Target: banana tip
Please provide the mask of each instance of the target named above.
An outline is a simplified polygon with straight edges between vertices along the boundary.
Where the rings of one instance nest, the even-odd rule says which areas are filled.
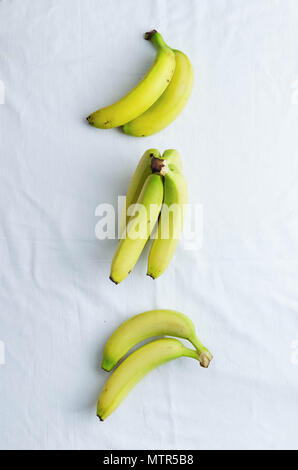
[[[105,421],[99,416],[101,415],[97,415],[97,416],[101,423],[102,422]]]
[[[113,276],[109,276],[109,278],[114,284],[118,285],[118,282],[115,281],[112,277]]]
[[[123,132],[128,135],[131,135],[128,124],[129,123],[125,124],[124,124],[122,128]]]
[[[155,278],[152,274],[148,272],[147,275],[148,276],[152,278],[154,281],[155,279]]]
[[[89,124],[93,126],[94,125],[92,115],[90,115],[85,119],[87,120]]]
[[[110,364],[110,362],[106,360],[103,360],[101,366],[101,367],[104,371],[109,372],[112,370],[113,366],[113,364]]]

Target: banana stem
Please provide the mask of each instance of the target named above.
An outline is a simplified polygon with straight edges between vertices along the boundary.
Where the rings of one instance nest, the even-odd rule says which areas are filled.
[[[213,357],[209,350],[204,346],[203,345],[197,337],[195,337],[190,339],[191,342],[196,349],[197,352],[199,356],[200,365],[206,368],[210,365],[209,364]]]
[[[151,167],[152,173],[158,173],[163,176],[168,172],[168,166],[167,161],[161,158],[159,158],[153,157],[151,160]]]
[[[150,41],[154,44],[157,49],[165,47],[168,47],[162,37],[160,33],[158,33],[155,29],[153,30],[145,33],[144,37],[145,39]]]
[[[199,353],[195,350],[185,347],[184,350],[184,354],[182,354],[186,357],[188,357],[193,358],[199,361],[200,361],[200,357]]]

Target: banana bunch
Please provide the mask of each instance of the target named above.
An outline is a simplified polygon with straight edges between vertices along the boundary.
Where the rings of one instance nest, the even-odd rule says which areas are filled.
[[[196,334],[194,324],[185,314],[172,310],[161,309],[148,311],[137,315],[124,322],[112,335],[107,342],[104,349],[102,364],[102,368],[107,371],[111,371],[127,353],[133,347],[143,340],[158,336],[175,336],[190,341],[196,350],[188,348],[179,340],[172,338],[163,338],[154,340],[141,347],[132,353],[114,370],[105,384],[99,396],[97,407],[97,415],[102,422],[116,409],[135,385],[148,373],[162,364],[183,356],[198,360],[201,366],[207,368],[212,358],[212,354],[200,341]]]
[[[149,149],[143,155],[136,169],[127,192],[126,203],[120,224],[121,237],[114,255],[111,266],[110,279],[117,284],[127,277],[135,265],[151,234],[154,238],[149,255],[147,274],[155,279],[165,271],[173,256],[182,231],[184,215],[187,201],[187,184],[182,172],[182,162],[179,153],[174,149],[166,150],[161,157],[158,149]],[[158,220],[158,226],[155,234],[153,231]]]
[[[111,105],[98,110],[87,117],[89,124],[97,128],[106,129],[122,126],[125,133],[134,136],[141,137],[148,136],[160,131],[174,121],[183,109],[191,93],[193,84],[193,71],[192,66],[187,56],[179,50],[174,50],[167,46],[162,37],[156,30],[145,33],[145,39],[151,41],[157,49],[155,61],[143,79],[125,96]]]

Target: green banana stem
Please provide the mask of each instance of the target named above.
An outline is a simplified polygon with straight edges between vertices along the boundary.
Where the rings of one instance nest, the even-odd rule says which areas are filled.
[[[165,47],[168,47],[160,33],[158,33],[155,29],[153,30],[145,33],[144,38],[147,40],[151,41],[157,49]]]
[[[186,357],[193,358],[199,361],[200,361],[200,356],[198,352],[198,351],[185,347],[184,350],[183,355]]]

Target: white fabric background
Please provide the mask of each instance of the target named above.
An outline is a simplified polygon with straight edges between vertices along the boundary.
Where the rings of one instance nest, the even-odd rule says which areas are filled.
[[[1,235],[0,340],[5,343],[6,361],[0,368],[0,447],[11,449],[256,449],[297,448],[298,354],[298,288],[298,235],[297,160],[298,89],[298,2],[294,0],[125,0],[1,0],[0,5],[0,77],[5,87],[5,104],[0,105],[0,144],[1,166],[0,205]],[[117,287],[108,280],[110,261],[117,241],[98,241],[95,237],[95,208],[100,202],[116,203],[118,194],[124,194],[130,178],[143,151],[150,147],[178,149],[182,155],[192,203],[204,205],[204,244],[200,251],[186,251],[181,244],[167,273],[155,282],[145,276],[147,258],[144,254],[129,278]],[[180,359],[152,372],[133,390],[115,414],[102,424],[96,417],[96,400],[107,374],[99,369],[103,346],[110,333],[129,316],[156,307],[175,308],[189,315],[196,323],[200,338],[214,352],[214,362],[206,371],[189,359]],[[128,137],[118,130],[102,131],[91,128],[83,119],[93,110],[118,98],[138,81],[151,64],[156,52],[142,37],[144,31],[157,27],[170,45],[188,53],[195,70],[195,84],[190,103],[176,122],[159,134],[143,139]]]

